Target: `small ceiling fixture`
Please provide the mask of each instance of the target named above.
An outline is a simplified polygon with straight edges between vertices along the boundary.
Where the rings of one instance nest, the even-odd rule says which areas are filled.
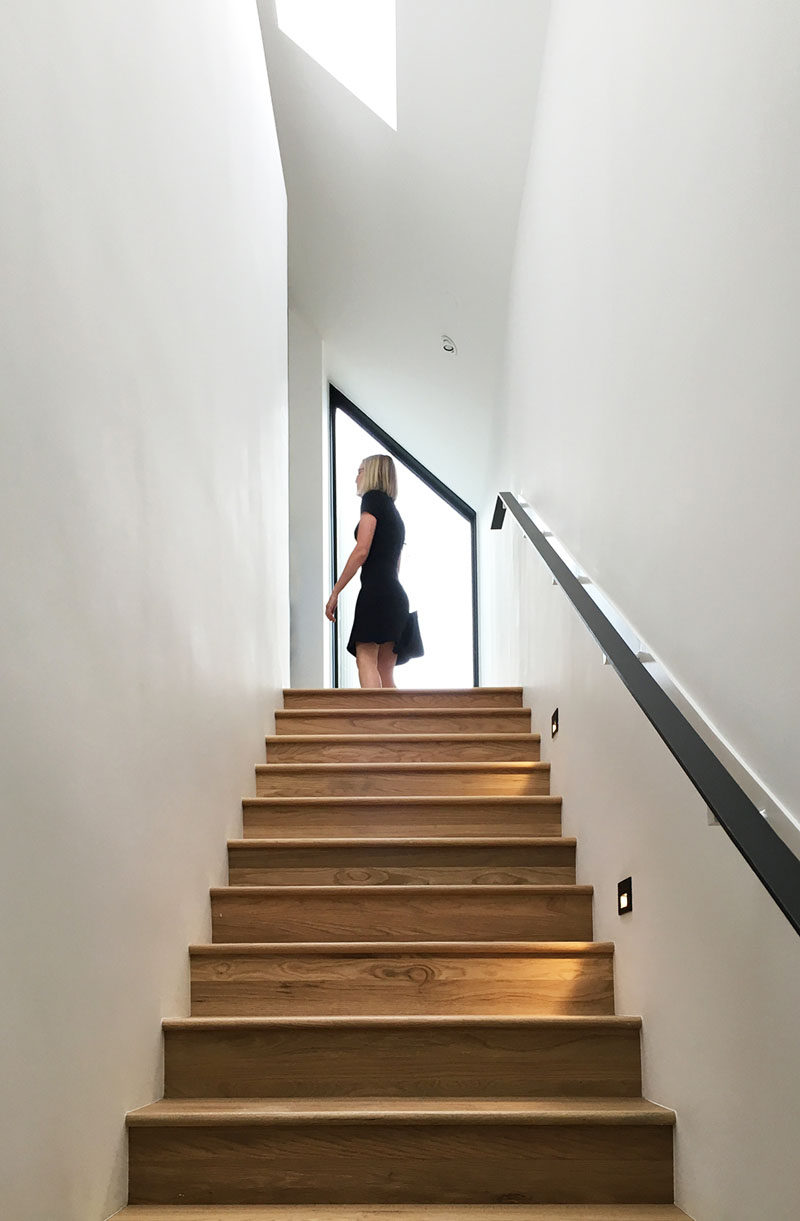
[[[443,351],[448,354],[457,355],[457,348],[455,343],[448,335],[442,335],[441,340]]]

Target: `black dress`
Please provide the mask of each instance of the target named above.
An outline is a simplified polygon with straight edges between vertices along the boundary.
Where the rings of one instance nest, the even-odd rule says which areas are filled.
[[[409,624],[409,600],[398,578],[400,557],[405,538],[404,524],[391,497],[383,491],[371,490],[362,497],[361,512],[373,515],[377,522],[369,554],[361,569],[361,587],[356,603],[353,626],[347,646],[348,651],[355,656],[357,643],[383,643],[400,641]]]

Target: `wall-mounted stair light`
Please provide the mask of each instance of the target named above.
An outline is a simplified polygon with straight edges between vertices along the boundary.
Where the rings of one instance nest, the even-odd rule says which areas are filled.
[[[457,355],[457,348],[455,342],[448,335],[441,335],[441,342],[443,351],[449,355]]]
[[[629,877],[618,883],[618,914],[621,915],[627,914],[632,911],[632,878]]]
[[[551,738],[553,738],[557,735],[559,726],[559,712],[557,707],[551,717]]]

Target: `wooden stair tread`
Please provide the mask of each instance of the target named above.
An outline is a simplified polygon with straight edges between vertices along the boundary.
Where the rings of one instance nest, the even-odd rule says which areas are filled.
[[[412,1205],[143,1205],[127,1206],[110,1221],[121,1221],[680,1221],[688,1216],[674,1205],[425,1205]]]
[[[428,898],[441,894],[455,897],[459,895],[472,898],[476,896],[485,895],[494,897],[505,894],[512,895],[516,898],[529,894],[542,895],[546,894],[593,895],[595,889],[589,885],[544,883],[488,884],[455,884],[403,885],[387,884],[379,886],[359,883],[335,885],[238,885],[210,888],[212,898],[239,896],[255,899],[260,894],[286,897],[296,893],[306,899],[316,895],[343,898],[363,893],[371,896],[385,896],[397,892],[408,898],[416,893]]]
[[[434,693],[441,695],[467,695],[475,693],[521,695],[523,688],[519,686],[473,686],[469,687],[443,688],[381,688],[381,697],[390,700],[416,695],[429,696]],[[343,691],[352,691],[354,695],[360,693],[359,688],[283,688],[284,697],[313,695],[328,698],[340,697]]]
[[[361,746],[370,742],[391,745],[400,745],[415,742],[425,743],[436,742],[449,742],[460,745],[472,741],[541,741],[540,734],[529,732],[516,732],[488,731],[479,733],[402,733],[386,734],[376,733],[354,734],[343,734],[267,735],[266,740],[267,744],[284,745],[343,744]]]
[[[422,1028],[447,1028],[477,1025],[495,1028],[517,1027],[534,1029],[541,1028],[555,1028],[561,1030],[590,1030],[600,1028],[641,1030],[643,1018],[635,1016],[601,1015],[502,1015],[345,1015],[333,1014],[321,1016],[277,1017],[245,1016],[215,1017],[187,1017],[163,1020],[164,1030],[249,1030],[291,1028],[374,1028],[381,1029],[397,1027]]]
[[[190,946],[190,953],[195,956],[242,955],[358,955],[366,957],[396,955],[455,954],[469,955],[538,956],[613,956],[614,944],[609,942],[463,941],[411,941],[359,942],[260,942],[207,943]]]
[[[461,806],[506,805],[518,806],[561,805],[561,796],[539,794],[521,795],[460,795],[380,795],[372,796],[327,796],[307,795],[278,797],[270,796],[243,799],[243,806],[266,808],[290,804],[294,807],[341,808],[375,805],[388,808],[399,805],[427,808],[444,805],[457,804]],[[310,765],[296,764],[257,765],[262,770],[291,767],[301,770]],[[453,765],[432,764],[421,765],[396,764],[395,767],[426,767],[433,768]],[[324,764],[328,768],[344,768],[354,766],[346,764]],[[385,763],[361,766],[376,768],[386,767]],[[467,764],[461,766],[470,767],[482,766],[478,764]],[[533,766],[524,763],[517,766]],[[488,764],[494,768],[498,764]]]
[[[490,836],[331,837],[321,836],[313,838],[265,837],[229,840],[227,845],[230,850],[269,848],[290,848],[299,850],[325,848],[360,848],[427,847],[431,848],[464,847],[577,847],[577,841],[575,837],[553,836],[525,836],[499,835]]]
[[[311,771],[316,773],[327,772],[338,774],[346,772],[362,772],[369,774],[388,769],[397,774],[419,771],[430,773],[450,771],[466,772],[471,771],[489,772],[510,769],[518,771],[550,771],[550,763],[528,760],[512,760],[508,761],[483,761],[421,762],[413,761],[358,763],[317,762],[258,764],[255,769],[257,774],[273,774],[280,771],[291,775]]]
[[[463,1124],[478,1123],[572,1126],[584,1124],[674,1126],[675,1112],[640,1098],[462,1098],[399,1098],[325,1097],[321,1098],[251,1098],[165,1099],[128,1113],[128,1126],[205,1126],[221,1123],[235,1125],[308,1124],[322,1122],[345,1123],[431,1123]]]
[[[401,714],[418,715],[455,715],[479,718],[488,714],[497,715],[519,716],[531,713],[531,707],[513,706],[491,708],[479,707],[471,707],[455,708],[451,705],[431,705],[424,708],[393,709],[389,708],[365,708],[358,710],[357,715],[366,715],[378,717],[396,717]],[[345,704],[318,709],[287,708],[276,710],[276,716],[289,720],[307,717],[323,717],[331,715],[351,715],[356,710]]]

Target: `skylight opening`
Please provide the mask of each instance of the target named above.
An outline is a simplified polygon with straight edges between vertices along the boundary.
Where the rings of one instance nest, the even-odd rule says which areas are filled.
[[[281,30],[392,128],[397,130],[396,39],[396,0],[276,0],[277,20]]]

